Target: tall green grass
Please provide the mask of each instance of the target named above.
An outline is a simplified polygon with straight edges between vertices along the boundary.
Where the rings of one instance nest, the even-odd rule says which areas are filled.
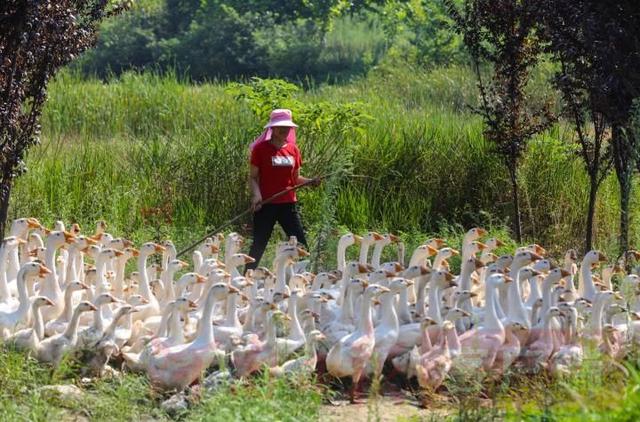
[[[247,147],[264,123],[220,84],[191,85],[171,75],[127,74],[109,82],[81,79],[67,72],[53,82],[43,120],[44,144],[30,151],[27,161],[29,171],[17,181],[12,198],[10,216],[34,215],[49,223],[58,218],[91,226],[99,217],[111,222],[114,231],[138,240],[171,236],[180,246],[247,208]],[[453,223],[465,227],[477,224],[495,227],[508,227],[511,211],[510,187],[502,163],[491,151],[491,144],[483,138],[481,121],[466,108],[477,97],[473,75],[464,67],[437,68],[429,71],[385,64],[363,79],[346,85],[317,87],[295,95],[304,104],[362,102],[362,111],[372,117],[355,136],[328,135],[304,126],[299,129],[299,141],[306,164],[302,172],[312,176],[333,169],[335,158],[328,159],[321,152],[333,143],[340,143],[340,167],[348,167],[351,175],[332,182],[335,186],[300,192],[303,217],[313,240],[325,221],[359,231],[372,228],[410,233],[434,233]],[[566,247],[582,247],[588,186],[582,165],[570,142],[571,130],[564,122],[532,141],[520,169],[526,239],[545,244],[559,253]],[[596,247],[614,248],[617,235],[617,186],[612,175],[602,185],[596,213]],[[639,213],[632,213],[632,240],[638,243],[640,231],[636,230]],[[249,219],[240,222],[235,228],[246,233]],[[544,80],[535,82],[540,90],[545,87]],[[632,203],[639,202],[636,190]]]

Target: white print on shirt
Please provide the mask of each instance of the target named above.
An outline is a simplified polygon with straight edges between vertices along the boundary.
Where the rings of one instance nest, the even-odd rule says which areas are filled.
[[[290,156],[272,156],[272,166],[277,167],[293,167],[295,162],[294,157]]]

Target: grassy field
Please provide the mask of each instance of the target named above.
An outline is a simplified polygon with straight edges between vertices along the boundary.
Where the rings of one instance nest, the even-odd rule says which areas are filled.
[[[349,417],[355,420],[484,420],[593,420],[634,421],[640,414],[640,400],[637,394],[640,383],[637,358],[630,359],[626,366],[605,361],[597,352],[588,356],[581,370],[567,378],[555,380],[542,376],[506,374],[500,382],[481,381],[471,376],[457,375],[449,378],[440,393],[422,402],[427,408],[417,406],[422,400],[415,386],[404,385],[404,403],[376,394],[381,390],[367,386],[367,404],[363,406],[345,406],[341,390],[307,379],[271,379],[266,375],[257,375],[246,382],[220,388],[215,391],[201,391],[191,394],[189,410],[168,413],[159,405],[170,395],[160,395],[151,389],[145,377],[129,374],[90,380],[81,378],[71,365],[64,365],[54,370],[11,350],[3,350],[0,354],[0,418],[4,420],[28,420],[33,421],[86,419],[101,421],[140,420],[224,421],[235,420],[286,421],[337,420]],[[51,385],[78,386],[76,395],[60,395],[45,389]],[[390,384],[384,383],[381,391],[388,391]]]

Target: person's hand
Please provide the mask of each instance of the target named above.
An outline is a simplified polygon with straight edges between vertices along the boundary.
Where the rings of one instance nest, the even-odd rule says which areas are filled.
[[[251,202],[251,208],[252,212],[256,212],[259,211],[262,205],[261,203],[262,201],[262,197],[259,195],[253,195]]]

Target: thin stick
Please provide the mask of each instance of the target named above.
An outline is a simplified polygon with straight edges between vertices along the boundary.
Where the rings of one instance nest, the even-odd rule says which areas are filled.
[[[202,237],[195,241],[189,246],[178,252],[177,257],[179,257],[190,251],[207,238],[223,230],[243,217],[252,212],[252,208],[250,206],[248,209],[222,224],[222,225],[211,231]],[[280,197],[290,192],[301,188],[315,182],[315,181],[324,179],[332,175],[334,173],[330,173],[293,186],[279,192],[261,201],[259,205],[267,204]]]

